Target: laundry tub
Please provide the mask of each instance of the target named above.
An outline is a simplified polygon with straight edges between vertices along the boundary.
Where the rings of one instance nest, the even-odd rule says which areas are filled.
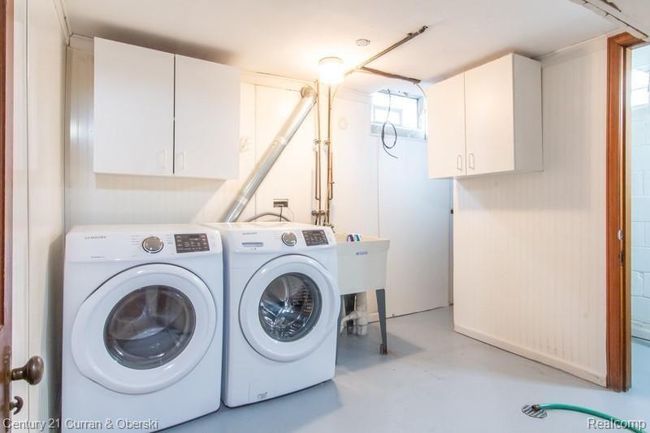
[[[359,241],[347,241],[347,234],[341,233],[336,235],[338,262],[338,278],[340,295],[363,293],[369,290],[375,290],[377,299],[378,311],[382,340],[380,347],[380,353],[387,354],[386,315],[385,297],[387,264],[387,255],[390,244],[389,240],[371,236],[361,236]]]

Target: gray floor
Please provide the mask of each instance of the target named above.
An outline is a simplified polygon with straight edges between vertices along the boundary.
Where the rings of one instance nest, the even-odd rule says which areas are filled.
[[[373,324],[367,337],[344,336],[341,341],[339,365],[334,380],[294,394],[249,406],[233,409],[223,408],[218,412],[167,431],[171,433],[208,432],[231,433],[303,433],[362,432],[384,433],[455,432],[518,432],[589,432],[586,417],[577,414],[553,412],[544,420],[531,419],[520,412],[521,405],[539,402],[564,402],[589,406],[629,419],[646,419],[650,424],[650,345],[639,341],[634,344],[635,377],[633,390],[624,394],[611,392],[564,373],[457,334],[452,331],[451,309],[439,309],[388,320],[390,354],[382,358],[377,352],[379,336],[377,324]]]

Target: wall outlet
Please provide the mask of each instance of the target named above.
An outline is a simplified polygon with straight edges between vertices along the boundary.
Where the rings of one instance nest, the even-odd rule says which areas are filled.
[[[289,205],[289,200],[287,199],[274,199],[273,202],[273,207],[276,208],[287,208]]]

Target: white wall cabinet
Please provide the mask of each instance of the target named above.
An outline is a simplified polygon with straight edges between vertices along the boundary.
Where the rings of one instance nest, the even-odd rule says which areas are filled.
[[[174,55],[167,53],[96,38],[94,44],[94,170],[99,173],[152,175],[163,176],[173,174],[174,104]]]
[[[541,67],[539,62],[514,54],[510,54],[501,58],[463,73],[433,86],[428,90],[429,118],[429,176],[433,178],[468,176],[492,173],[541,170],[543,166],[542,144]]]
[[[214,63],[102,39],[95,37],[94,49],[94,171],[98,173],[228,179],[238,178],[240,81],[237,69]]]
[[[237,69],[207,61],[176,55],[175,112],[175,164],[174,171],[177,176],[207,178],[237,179],[239,172],[240,75]]]
[[[466,175],[466,148],[465,125],[465,90],[464,75],[460,74],[437,84],[431,87],[427,92],[428,110],[428,165],[429,177],[449,177]]]

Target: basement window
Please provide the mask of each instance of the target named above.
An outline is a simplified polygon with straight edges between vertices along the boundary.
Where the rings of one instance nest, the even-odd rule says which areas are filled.
[[[371,110],[371,132],[378,135],[381,134],[382,126],[385,122],[389,122],[386,128],[386,133],[391,135],[394,133],[390,123],[394,124],[398,137],[421,139],[425,139],[424,108],[424,101],[422,97],[417,97],[403,93],[396,93],[383,90],[372,94]]]

